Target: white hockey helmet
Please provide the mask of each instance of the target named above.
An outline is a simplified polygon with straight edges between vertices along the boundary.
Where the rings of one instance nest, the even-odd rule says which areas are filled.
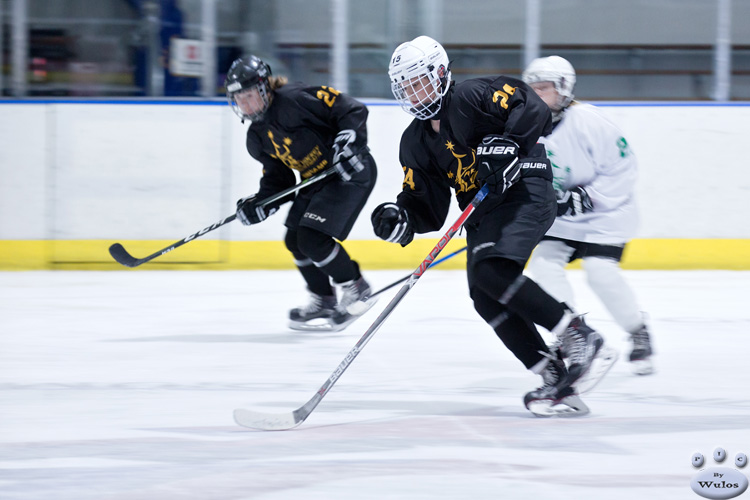
[[[411,41],[403,43],[397,47],[391,58],[389,66],[389,75],[393,94],[404,110],[421,120],[427,120],[433,118],[440,110],[443,96],[447,93],[451,82],[450,62],[446,52],[440,43],[427,36],[420,36]]]
[[[573,66],[565,59],[559,56],[554,55],[552,56],[534,59],[525,70],[522,75],[522,79],[526,84],[530,84],[540,82],[552,82],[559,96],[559,103],[560,109],[564,109],[571,103],[574,98],[573,93],[576,81],[576,75]]]

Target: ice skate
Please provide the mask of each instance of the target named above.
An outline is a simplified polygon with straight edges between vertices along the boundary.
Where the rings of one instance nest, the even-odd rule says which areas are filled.
[[[580,394],[591,391],[604,377],[609,371],[618,359],[619,352],[607,345],[603,345],[597,352],[589,370],[576,382],[576,388]]]
[[[543,385],[535,390],[526,394],[524,398],[524,405],[537,417],[565,417],[580,416],[588,414],[590,410],[580,398],[573,387],[564,383],[568,376],[568,372],[563,361],[550,357],[541,374],[543,381]]]
[[[579,394],[583,394],[592,390],[603,378],[606,375],[616,362],[619,354],[617,350],[607,345],[603,345],[596,354],[590,368],[576,383],[576,389]],[[561,359],[567,357],[562,349],[562,341],[558,339],[548,347],[552,353],[558,353]]]
[[[561,349],[564,355],[569,361],[568,366],[567,385],[577,385],[577,382],[589,372],[599,351],[601,350],[604,344],[604,340],[600,334],[589,327],[586,324],[582,316],[576,316],[571,321],[566,329],[561,335]]]
[[[323,296],[310,292],[311,297],[310,301],[307,305],[292,309],[289,313],[289,328],[294,330],[305,331],[339,331],[345,328],[356,318],[346,313],[339,310],[336,297],[332,295],[330,296]]]
[[[366,282],[364,278],[360,276],[360,278],[339,284],[341,288],[342,292],[338,307],[340,311],[356,317],[359,317],[369,310],[375,303],[378,300],[372,296],[372,291],[370,285]]]
[[[633,348],[629,355],[629,360],[632,364],[632,369],[635,374],[640,375],[645,375],[652,374],[654,370],[653,366],[652,357],[653,352],[651,345],[649,332],[645,324],[640,329],[630,334],[631,339],[633,344]]]

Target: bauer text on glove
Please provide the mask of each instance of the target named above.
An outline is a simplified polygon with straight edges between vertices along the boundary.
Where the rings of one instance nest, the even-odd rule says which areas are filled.
[[[477,178],[480,184],[487,184],[492,192],[503,193],[509,188],[520,178],[519,146],[513,141],[496,134],[492,134],[484,137],[481,144],[477,146],[476,152],[477,156]]]
[[[380,238],[387,241],[400,244],[404,247],[413,240],[414,234],[414,230],[410,222],[408,212],[403,208],[393,203],[383,203],[374,210],[371,217],[374,232]]]

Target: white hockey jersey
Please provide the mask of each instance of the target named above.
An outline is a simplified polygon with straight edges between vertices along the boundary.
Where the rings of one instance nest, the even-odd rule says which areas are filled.
[[[564,113],[561,120],[550,135],[540,139],[547,149],[548,155],[553,167],[555,189],[566,190],[577,185],[585,188],[593,203],[593,211],[579,215],[558,217],[546,235],[577,241],[602,244],[623,244],[634,237],[638,223],[638,215],[634,195],[634,190],[637,177],[637,161],[621,131],[595,107],[589,104],[574,102]]]

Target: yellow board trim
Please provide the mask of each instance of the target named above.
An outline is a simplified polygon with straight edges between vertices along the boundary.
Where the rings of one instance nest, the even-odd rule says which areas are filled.
[[[750,239],[636,239],[627,246],[622,264],[623,269],[655,269],[668,270],[691,269],[750,270]],[[136,269],[211,270],[294,269],[293,259],[281,241],[237,241],[195,240]],[[41,240],[0,240],[0,271],[15,271],[65,269],[70,270],[128,270],[114,261],[107,252],[112,240],[75,240],[63,241]],[[365,240],[344,242],[344,246],[363,269],[415,269],[438,241],[433,239],[418,239],[406,247],[381,241]],[[167,240],[121,241],[128,251],[136,257],[143,257],[174,243]],[[464,269],[466,260],[464,252],[440,264],[440,269]],[[439,258],[463,247],[466,243],[464,238],[456,238],[444,249]],[[570,268],[581,267],[577,261]]]

